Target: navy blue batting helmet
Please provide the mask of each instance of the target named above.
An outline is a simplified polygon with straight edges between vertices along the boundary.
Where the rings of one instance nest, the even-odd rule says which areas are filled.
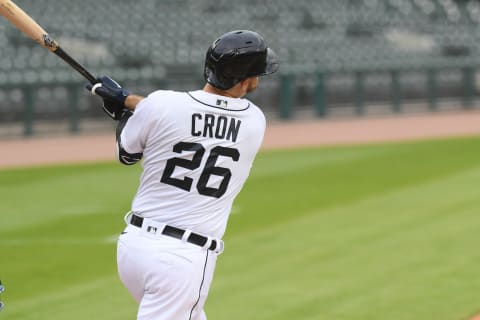
[[[225,90],[250,77],[266,75],[276,72],[280,66],[276,55],[272,49],[268,48],[262,36],[256,32],[245,30],[238,30],[229,32],[216,39],[207,51],[205,60],[204,73],[205,80],[214,87]]]

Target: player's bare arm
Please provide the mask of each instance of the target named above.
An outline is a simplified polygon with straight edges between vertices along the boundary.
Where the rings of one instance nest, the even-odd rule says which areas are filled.
[[[145,97],[137,95],[131,94],[126,97],[124,104],[126,108],[132,111],[134,111],[139,102],[145,98]]]

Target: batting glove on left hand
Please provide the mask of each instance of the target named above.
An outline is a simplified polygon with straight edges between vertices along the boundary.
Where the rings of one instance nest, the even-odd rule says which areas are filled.
[[[128,95],[130,94],[129,91],[121,87],[116,81],[109,77],[105,76],[98,78],[99,83],[93,84],[88,84],[86,87],[92,94],[100,96],[103,100],[103,109],[108,116],[115,120],[119,120],[124,112],[127,111],[124,103]]]

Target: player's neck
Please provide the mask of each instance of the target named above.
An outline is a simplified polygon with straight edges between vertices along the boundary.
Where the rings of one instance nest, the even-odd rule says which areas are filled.
[[[203,91],[210,93],[227,97],[236,98],[240,98],[245,94],[243,93],[237,92],[238,90],[237,86],[234,86],[233,88],[226,90],[219,89],[207,83],[204,87]]]

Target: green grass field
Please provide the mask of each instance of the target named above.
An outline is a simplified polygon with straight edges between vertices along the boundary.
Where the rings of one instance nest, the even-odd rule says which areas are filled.
[[[220,257],[206,309],[210,319],[254,319],[271,320],[312,319],[412,320],[467,319],[480,311],[480,253],[479,246],[480,214],[480,137],[422,142],[264,152],[258,156],[250,178],[235,204],[226,235],[226,252]],[[0,278],[7,288],[1,298],[6,304],[0,319],[19,320],[135,319],[136,306],[116,276],[115,237],[123,227],[122,215],[128,209],[138,183],[140,166],[128,168],[112,162],[94,165],[64,166],[0,171]]]

